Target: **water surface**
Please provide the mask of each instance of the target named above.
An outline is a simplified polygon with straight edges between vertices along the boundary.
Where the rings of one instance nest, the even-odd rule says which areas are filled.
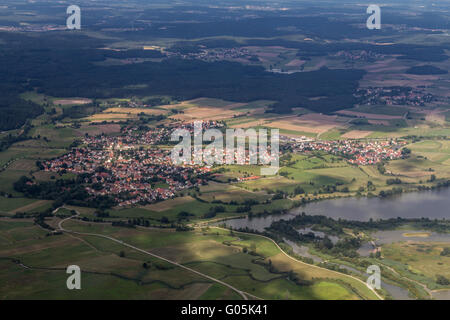
[[[247,227],[254,230],[261,231],[270,226],[272,222],[278,221],[282,219],[289,220],[304,212],[308,215],[322,215],[335,219],[339,219],[363,221],[394,218],[419,218],[426,217],[432,219],[450,219],[450,188],[438,190],[408,193],[389,198],[342,198],[309,203],[300,207],[292,209],[288,213],[280,215],[271,215],[263,217],[242,218],[229,220],[223,223],[234,228],[243,228]]]

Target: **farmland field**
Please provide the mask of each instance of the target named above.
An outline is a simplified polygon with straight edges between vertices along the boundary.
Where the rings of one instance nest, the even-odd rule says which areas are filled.
[[[10,272],[20,275],[20,279],[31,281],[33,285],[24,292],[14,293],[21,295],[26,294],[28,298],[39,296],[49,298],[56,297],[55,293],[63,293],[62,298],[88,299],[101,294],[103,298],[116,299],[127,296],[135,299],[144,298],[190,297],[194,286],[196,294],[216,298],[220,296],[237,298],[233,292],[216,288],[210,292],[211,282],[169,265],[163,267],[159,261],[99,238],[87,236],[71,237],[64,235],[45,238],[43,231],[29,223],[14,224],[0,221],[0,228],[6,232],[2,235],[11,242],[7,247],[0,246],[3,268],[0,276],[4,277]],[[99,232],[113,236],[146,249],[215,277],[223,278],[229,283],[249,292],[254,295],[266,298],[281,298],[279,289],[283,288],[283,299],[310,299],[314,297],[324,299],[348,298],[353,299],[360,298],[343,286],[326,280],[328,271],[310,269],[306,266],[299,266],[298,274],[308,278],[318,278],[314,283],[306,287],[287,281],[281,274],[270,272],[261,264],[255,264],[253,257],[240,251],[243,246],[250,246],[254,242],[262,261],[269,259],[282,270],[288,262],[270,242],[253,237],[241,235],[237,238],[224,231],[211,229],[197,232],[177,233],[143,230],[122,230],[109,227],[96,227],[70,221],[69,227],[84,232]],[[80,292],[71,292],[58,289],[58,282],[65,282],[64,270],[59,267],[68,262],[78,264],[85,270],[87,286]],[[369,292],[349,278],[347,281],[362,291],[359,294],[371,296]],[[7,294],[9,287],[3,287],[0,294],[5,299],[10,299],[16,296]],[[19,259],[21,263],[30,268],[24,268],[7,259]],[[115,294],[106,289],[111,286],[122,288]],[[141,282],[141,290],[136,290],[136,281]],[[149,266],[147,270],[141,266],[144,260]],[[36,245],[30,239],[39,236]],[[232,245],[223,245],[222,241],[231,241]],[[124,251],[121,258],[118,250]],[[33,280],[39,278],[43,279],[37,282]]]

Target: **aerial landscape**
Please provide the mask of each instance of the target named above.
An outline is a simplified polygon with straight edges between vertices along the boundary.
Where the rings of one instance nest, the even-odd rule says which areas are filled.
[[[377,5],[368,1],[226,0],[108,0],[2,0],[0,12],[0,300],[251,300],[255,302],[266,300],[450,300],[450,4],[444,0],[397,0]],[[381,9],[381,24],[375,27],[369,23],[372,5]]]

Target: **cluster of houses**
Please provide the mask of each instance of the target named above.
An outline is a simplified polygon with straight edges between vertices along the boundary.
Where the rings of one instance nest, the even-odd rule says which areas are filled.
[[[130,126],[121,128],[121,135],[115,136],[100,135],[94,136],[85,135],[80,147],[74,148],[68,153],[60,157],[43,163],[44,171],[59,173],[73,173],[84,179],[85,188],[88,193],[94,197],[112,195],[117,201],[119,206],[149,203],[174,197],[176,193],[185,189],[196,187],[207,183],[213,162],[209,165],[205,163],[195,164],[194,159],[190,162],[179,165],[174,164],[171,153],[173,149],[166,147],[175,129],[186,129],[192,136],[211,128],[223,128],[223,123],[215,121],[203,121],[200,128],[193,123],[177,123],[150,129],[146,127]],[[235,149],[235,155],[233,163],[244,164],[250,164],[250,159],[264,163],[270,163],[273,156],[269,144],[266,151],[260,154],[258,150],[243,150]],[[225,163],[227,152],[225,147],[225,152],[216,154],[216,157],[225,157],[222,162],[216,159],[215,163]]]
[[[294,143],[292,148],[294,152],[323,151],[332,154],[343,156],[346,158],[349,163],[357,165],[367,165],[376,164],[384,160],[390,160],[399,159],[403,157],[401,149],[407,142],[394,139],[381,141],[373,141],[363,142],[355,140],[327,141],[302,141]]]
[[[168,57],[176,57],[184,59],[197,59],[209,62],[228,60],[241,59],[256,59],[251,54],[248,49],[244,48],[220,48],[208,49],[203,46],[199,46],[199,50],[192,52],[173,52],[167,51],[165,52]]]
[[[171,159],[170,150],[154,146],[166,140],[170,132],[167,128],[161,128],[142,131],[132,127],[122,129],[123,135],[119,136],[108,136],[102,135],[94,137],[89,136],[84,138],[82,147],[72,149],[72,151],[56,159],[44,163],[44,170],[59,173],[68,172],[78,174],[89,174],[85,179],[86,189],[91,196],[114,195],[120,207],[140,203],[149,203],[174,197],[176,192],[206,183],[207,175],[211,169],[200,166],[174,166]]]
[[[371,87],[369,88],[359,89],[355,96],[356,97],[361,99],[363,104],[372,105],[399,105],[420,106],[424,106],[429,103],[435,100],[432,94],[423,92],[422,90],[402,87],[382,88],[384,87]]]
[[[174,197],[177,192],[207,183],[211,169],[211,165],[188,163],[180,165],[174,165],[171,155],[172,148],[164,147],[170,139],[172,132],[176,129],[185,129],[194,135],[207,129],[223,127],[223,123],[214,121],[203,121],[201,131],[192,123],[179,123],[151,129],[145,127],[129,126],[122,128],[121,135],[117,136],[100,135],[96,136],[85,136],[81,146],[60,157],[43,163],[45,171],[60,173],[73,173],[81,176],[84,181],[87,192],[94,197],[112,195],[117,201],[119,206],[149,203]],[[281,137],[282,144],[289,143],[294,152],[322,151],[346,157],[350,163],[361,165],[375,164],[383,160],[397,159],[402,157],[401,148],[406,142],[396,140],[363,142],[354,140],[332,141],[322,141],[307,139],[292,139]],[[242,164],[251,163],[250,159],[259,157],[259,162],[269,162],[273,156],[269,145],[266,152],[260,155],[259,150],[250,148],[236,153],[234,160]],[[256,179],[260,176],[252,176],[241,179],[244,181]],[[224,154],[226,159],[226,147]]]
[[[369,50],[352,50],[350,51],[341,51],[337,52],[334,56],[338,57],[342,57],[346,59],[346,60],[355,61],[374,61],[377,59],[383,58],[383,55],[374,52]]]

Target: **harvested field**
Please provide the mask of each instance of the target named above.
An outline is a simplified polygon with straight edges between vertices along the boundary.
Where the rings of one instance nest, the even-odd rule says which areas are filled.
[[[75,98],[73,99],[61,99],[55,100],[54,99],[53,104],[58,105],[65,105],[82,104],[88,104],[92,102],[92,100],[91,99],[83,98]]]
[[[369,119],[382,120],[402,119],[404,117],[400,116],[390,115],[380,114],[376,114],[359,112],[347,110],[342,110],[335,112],[342,115],[353,116]]]
[[[246,105],[243,103],[236,103],[234,102],[211,98],[198,98],[196,99],[190,100],[185,102],[185,103],[200,107],[226,107],[230,108],[231,105]]]
[[[336,122],[338,117],[333,115],[327,115],[316,113],[310,113],[300,116],[299,118],[302,120],[309,121],[313,121],[324,124],[335,124],[338,122]]]
[[[369,120],[368,121],[369,124],[378,125],[382,125],[389,126],[389,121],[380,120],[376,120],[373,119]]]
[[[143,208],[153,211],[160,212],[168,210],[180,205],[190,202],[195,200],[193,198],[189,196],[184,196],[186,197],[180,197],[160,202],[157,203],[144,206]]]
[[[182,121],[211,120],[219,120],[230,119],[236,116],[241,116],[247,113],[240,111],[234,109],[241,108],[247,104],[241,103],[227,102],[227,101],[212,99],[200,98],[194,100],[188,101],[179,106],[183,107],[183,113],[178,114],[171,116],[171,118]],[[251,111],[253,113],[258,111],[258,108]],[[171,106],[173,108],[177,106]]]
[[[25,206],[23,206],[12,211],[11,212],[11,213],[22,212],[27,212],[31,210],[35,209],[44,205],[51,202],[52,201],[46,200],[40,200],[35,202],[34,202]]]
[[[116,124],[103,124],[101,125],[97,125],[83,126],[79,129],[77,131],[83,134],[87,133],[91,135],[98,135],[103,133],[106,134],[116,133],[120,132],[120,125]]]
[[[33,170],[37,168],[35,163],[37,162],[35,160],[27,159],[21,159],[15,161],[8,167],[10,170],[27,171]]]
[[[196,105],[191,104],[186,101],[183,102],[174,104],[160,105],[159,104],[158,109],[162,109],[169,110],[173,109],[180,110],[185,110],[191,107],[193,107]]]
[[[314,126],[307,123],[302,122],[298,121],[291,121],[288,119],[286,120],[281,120],[273,122],[267,125],[268,126],[272,128],[282,129],[291,131],[304,132],[314,133],[316,134],[323,133],[335,127],[335,126],[324,125],[320,126]]]
[[[368,131],[352,130],[342,135],[343,138],[354,139],[359,139],[364,138],[368,136],[372,133],[372,131]]]
[[[251,104],[253,103],[237,103],[218,99],[206,98],[198,98],[196,99],[182,102],[177,104],[158,106],[161,108],[168,110],[175,109],[183,112],[169,117],[172,119],[188,122],[206,120],[223,120],[232,119],[236,116],[245,116],[249,114],[254,115],[264,113],[267,103],[261,105],[261,108],[256,102],[256,107]]]
[[[405,66],[399,65],[398,60],[395,58],[390,58],[378,61],[377,61],[373,63],[367,64],[361,67],[363,69],[369,72],[370,73],[384,73],[388,72],[391,73],[394,71],[398,71],[396,72],[408,70],[406,69],[409,67]]]
[[[26,198],[10,198],[0,197],[0,210],[2,213],[13,212],[18,208],[28,205],[32,204],[38,200]]]
[[[303,65],[306,61],[298,59],[295,59],[286,64],[286,66],[291,67],[298,67]]]
[[[231,128],[240,128],[244,129],[248,128],[252,128],[265,125],[266,121],[261,119],[261,120],[252,121],[230,125]]]
[[[435,122],[441,124],[445,124],[446,120],[446,114],[447,110],[424,110],[424,113],[427,115],[425,117],[426,121]]]
[[[429,109],[418,107],[409,107],[408,109],[413,112],[420,114],[424,114],[425,116],[425,120],[431,122],[436,122],[440,124],[444,124],[446,121],[446,113],[449,111],[446,109]]]
[[[167,114],[167,111],[160,109],[139,108],[129,108],[115,107],[113,108],[109,108],[104,111],[103,114],[112,113],[116,113],[121,114],[125,113],[130,114],[134,114],[132,115],[143,113],[153,115]]]
[[[314,113],[309,114],[305,114],[300,117],[296,116],[292,116],[281,118],[265,125],[269,127],[292,131],[312,133],[317,134],[321,134],[326,132],[337,127],[344,127],[343,124],[337,121],[337,116],[331,116]]]
[[[185,110],[183,114],[178,114],[170,117],[173,119],[191,122],[189,121],[204,120],[221,120],[233,118],[234,115],[242,115],[242,112],[238,112],[231,110],[225,110],[217,108],[199,107],[193,107]]]
[[[112,121],[121,121],[125,120],[129,118],[136,118],[136,115],[132,115],[124,113],[110,113],[108,114],[103,113],[97,114],[96,114],[84,119],[93,122]]]
[[[402,235],[405,237],[414,237],[427,238],[432,234],[429,232],[412,232],[408,233],[403,233]]]

